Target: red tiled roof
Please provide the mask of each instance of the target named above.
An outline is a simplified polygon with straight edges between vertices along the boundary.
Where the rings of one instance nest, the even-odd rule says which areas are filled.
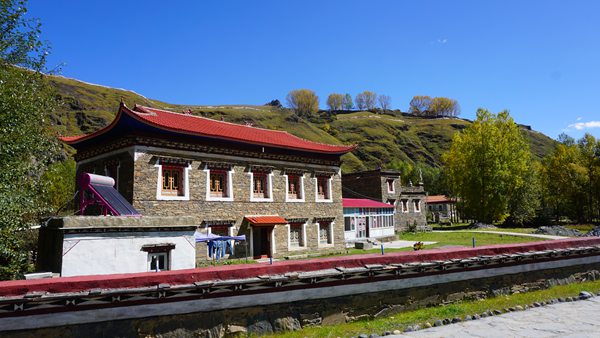
[[[275,215],[273,216],[246,216],[245,219],[249,222],[255,225],[267,225],[284,224],[288,224],[287,220],[282,217]]]
[[[132,110],[121,104],[120,114],[122,112],[131,116],[141,122],[161,129],[184,134],[236,141],[246,143],[323,153],[335,153],[342,154],[354,150],[357,145],[330,145],[306,140],[295,136],[283,131],[272,130],[247,126],[190,115],[136,105]],[[62,141],[71,144],[88,139],[106,132],[116,124],[115,122],[121,115],[117,116],[111,125],[96,132],[87,135],[60,137]]]
[[[444,195],[434,195],[430,196],[427,196],[426,201],[426,203],[430,204],[433,203],[453,203],[454,201],[446,196]]]
[[[394,206],[392,205],[373,200],[369,199],[363,199],[345,198],[342,199],[344,209],[345,208],[394,208]]]

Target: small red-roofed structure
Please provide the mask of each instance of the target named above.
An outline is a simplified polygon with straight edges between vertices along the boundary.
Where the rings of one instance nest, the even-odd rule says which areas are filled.
[[[394,213],[395,206],[374,200],[362,198],[363,199],[353,198],[343,198],[344,218],[345,231],[344,233],[346,242],[350,244],[359,241],[365,241],[368,239],[391,239],[395,238],[394,225],[394,217],[396,217]]]
[[[457,222],[459,217],[456,206],[456,199],[448,197],[444,195],[433,195],[426,198],[428,210],[432,218],[432,221],[436,223],[445,222]]]

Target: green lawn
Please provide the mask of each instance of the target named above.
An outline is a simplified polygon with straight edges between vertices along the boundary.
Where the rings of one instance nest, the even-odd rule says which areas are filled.
[[[444,246],[463,246],[472,247],[472,239],[475,238],[476,246],[490,245],[495,244],[503,244],[518,243],[540,241],[540,238],[529,237],[486,233],[478,233],[458,231],[454,232],[436,232],[414,233],[403,233],[398,237],[402,240],[430,242],[438,242],[435,244],[426,246],[425,248],[432,248]]]
[[[472,238],[475,238],[476,246],[530,242],[543,241],[539,238],[486,233],[474,233],[459,231],[451,232],[433,232],[403,233],[399,235],[399,240],[430,242],[437,242],[436,244],[426,245],[423,249],[428,249],[446,246],[459,246],[472,247]],[[381,253],[380,246],[369,250],[351,249],[347,249],[342,253],[330,254],[317,257],[323,257],[342,256],[358,254]],[[413,251],[412,247],[397,249],[386,248],[386,244],[384,242],[385,253],[404,251]]]
[[[534,233],[536,229],[534,228],[498,228],[494,229],[475,229],[478,231],[490,231],[507,232],[511,232],[529,234]]]
[[[578,230],[584,233],[586,233],[592,230],[596,227],[594,224],[579,224],[575,225],[567,225],[564,227],[568,228]]]
[[[298,331],[278,334],[277,337],[345,337],[356,336],[362,333],[368,334],[375,333],[382,335],[383,331],[403,330],[409,326],[419,324],[422,328],[424,323],[428,322],[432,324],[439,319],[459,317],[463,318],[467,315],[480,314],[488,310],[500,310],[511,307],[529,305],[535,302],[540,302],[558,298],[575,297],[583,290],[596,293],[600,290],[600,280],[591,282],[577,283],[566,285],[556,286],[543,290],[497,297],[473,301],[468,301],[398,313],[388,317],[327,326],[306,328]]]

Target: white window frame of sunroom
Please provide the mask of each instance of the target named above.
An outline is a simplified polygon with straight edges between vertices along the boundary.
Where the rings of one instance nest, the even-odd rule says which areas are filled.
[[[182,166],[184,170],[183,171],[183,182],[184,186],[183,188],[184,192],[184,196],[172,196],[162,195],[162,169],[163,165],[159,163],[155,164],[158,169],[157,183],[156,196],[156,200],[190,200],[189,187],[189,172],[191,169],[191,163],[186,166]]]
[[[206,164],[203,170],[206,176],[206,201],[234,201],[233,192],[233,175],[234,171],[233,168],[227,170],[227,187],[228,197],[212,197],[210,193],[210,170]]]
[[[315,224],[317,227],[317,245],[319,248],[326,247],[333,247],[334,245],[334,241],[333,230],[335,223],[334,221],[330,221],[329,224],[329,228],[328,230],[331,241],[331,243],[323,244],[321,244],[320,239],[320,222],[316,222]]]
[[[304,175],[297,175],[299,178],[299,180],[301,199],[293,199],[288,197],[289,195],[288,175],[284,173],[285,181],[285,202],[305,202],[304,180]]]
[[[286,224],[287,229],[288,247],[288,251],[303,250],[307,249],[307,244],[306,231],[307,223],[305,222],[301,223],[302,241],[300,246],[296,247],[292,246],[291,243],[291,237],[290,239],[291,231],[291,224]]]
[[[329,203],[333,202],[332,193],[332,177],[330,176],[328,177],[327,178],[327,185],[329,198],[327,199],[320,199],[318,193],[318,177],[314,177],[314,182],[315,190],[314,188],[315,194],[315,201],[318,202],[322,202]],[[320,177],[324,177],[326,176],[322,176]]]
[[[252,171],[251,170],[248,174],[250,178],[250,201],[253,202],[273,202],[272,183],[273,172],[272,171],[270,172],[266,175],[267,179],[267,184],[268,198],[258,198],[254,197],[254,175]]]

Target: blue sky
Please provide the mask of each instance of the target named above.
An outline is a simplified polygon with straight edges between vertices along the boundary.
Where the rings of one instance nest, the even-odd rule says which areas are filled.
[[[172,103],[209,105],[218,104],[262,104],[276,98],[282,101],[291,89],[310,88],[320,96],[323,108],[327,94],[335,92],[356,94],[366,89],[391,96],[393,107],[406,110],[413,95],[447,96],[458,100],[462,108],[461,117],[472,119],[478,106],[496,112],[508,108],[517,122],[528,125],[554,138],[563,131],[577,138],[587,131],[600,138],[600,107],[595,100],[600,94],[600,1],[240,1],[57,1],[29,0],[30,14],[41,19],[43,26],[42,38],[51,42],[52,48],[49,66],[63,64],[62,75],[94,83],[133,90],[145,96]]]

